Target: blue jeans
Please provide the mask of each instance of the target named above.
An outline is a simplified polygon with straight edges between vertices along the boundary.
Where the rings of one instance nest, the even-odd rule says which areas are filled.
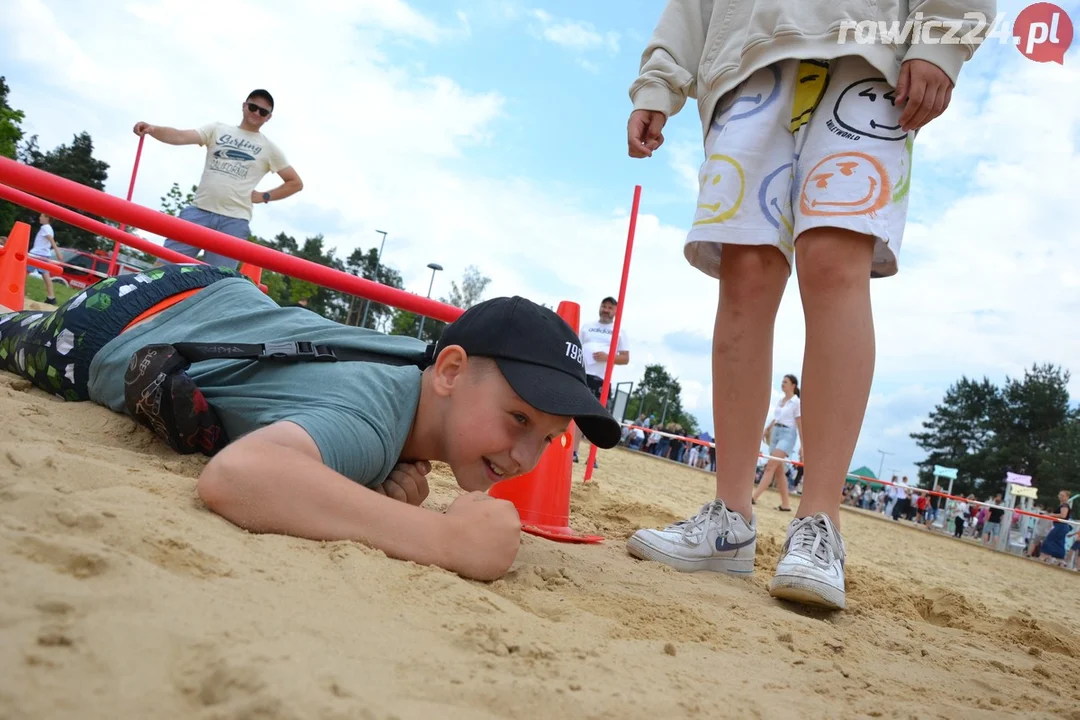
[[[248,219],[234,218],[203,210],[191,205],[182,209],[179,215],[180,219],[245,240],[250,237],[250,227]],[[238,260],[214,253],[205,250],[203,261],[209,265],[236,270],[239,264]],[[172,239],[166,239],[164,243],[165,247],[192,258],[196,258],[201,249]]]

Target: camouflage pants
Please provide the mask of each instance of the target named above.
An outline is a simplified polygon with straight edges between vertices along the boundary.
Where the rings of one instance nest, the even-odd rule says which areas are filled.
[[[233,270],[205,265],[168,265],[140,273],[107,278],[89,287],[52,311],[28,311],[0,314],[0,368],[28,379],[38,388],[69,401],[88,401],[89,370],[94,356],[138,316],[160,302],[178,293],[205,287],[221,279],[241,277]]]

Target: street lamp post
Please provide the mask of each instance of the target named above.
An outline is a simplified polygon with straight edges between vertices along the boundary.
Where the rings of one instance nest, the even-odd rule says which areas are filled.
[[[379,282],[379,270],[381,263],[381,257],[385,243],[387,233],[384,231],[377,230],[375,231],[383,236],[380,244],[375,271],[375,281]],[[371,302],[369,298],[365,304],[365,308],[362,321],[361,322],[361,327],[365,327]]]
[[[886,455],[892,455],[895,453],[880,450],[876,450],[881,454],[881,461],[879,467],[878,479],[881,479],[882,476],[884,460]]]
[[[432,270],[432,275],[427,296],[430,299],[436,272],[443,270],[442,266],[436,263],[430,263],[426,266]],[[422,315],[417,337],[419,339],[421,338],[426,318],[427,317]]]

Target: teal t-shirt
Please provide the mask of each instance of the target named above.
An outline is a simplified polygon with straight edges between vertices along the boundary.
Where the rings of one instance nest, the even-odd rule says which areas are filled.
[[[421,372],[418,367],[349,361],[329,363],[304,362],[285,364],[239,360],[213,360],[193,364],[188,372],[216,411],[231,441],[276,421],[288,420],[302,427],[313,438],[327,466],[361,484],[374,487],[382,483],[397,462],[413,421],[420,396]],[[124,377],[131,355],[144,346],[157,343],[192,342],[262,343],[276,341],[304,341],[363,350],[412,356],[425,347],[419,340],[339,324],[302,308],[281,308],[245,278],[221,280],[107,343],[92,361],[89,379],[89,398],[118,412],[124,412]]]

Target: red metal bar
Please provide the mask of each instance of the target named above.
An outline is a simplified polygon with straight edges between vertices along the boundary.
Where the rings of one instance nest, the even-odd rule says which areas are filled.
[[[253,243],[235,238],[135,204],[9,159],[0,157],[0,181],[27,192],[88,211],[162,236],[171,238],[272,271],[446,322],[454,322],[464,311],[459,308],[358,277]]]
[[[7,186],[0,183],[0,197],[16,204],[44,213],[48,216],[150,254],[170,262],[179,263],[195,263],[199,262],[172,250],[167,249],[150,241],[128,233],[42,199]]]
[[[127,195],[127,201],[131,201],[138,168],[145,139],[145,135],[140,135],[136,155],[132,172]],[[116,273],[118,254],[119,256],[120,242],[114,242],[114,246],[107,272],[108,276],[112,276]],[[126,224],[122,224],[120,228],[121,232],[126,230]]]
[[[28,253],[27,256],[27,264],[52,274],[58,275],[62,274],[64,270],[62,267],[38,258]]]
[[[634,192],[618,300],[611,342],[608,353],[604,379],[602,385],[600,402],[606,407],[615,358],[617,350],[626,290],[638,215],[642,186],[636,185]],[[590,444],[590,450],[585,472],[584,481],[588,482],[591,478],[597,452],[597,446]]]

